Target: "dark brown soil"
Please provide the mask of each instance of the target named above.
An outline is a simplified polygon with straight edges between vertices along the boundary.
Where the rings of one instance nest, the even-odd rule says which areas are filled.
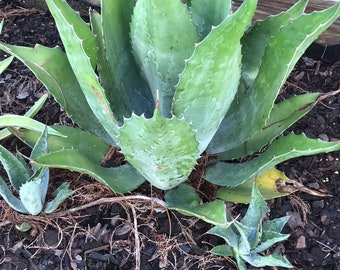
[[[109,189],[97,183],[86,176],[61,170],[52,170],[51,183],[51,192],[63,181],[69,181],[76,192],[72,198],[67,200],[55,214],[47,216],[29,217],[15,213],[0,199],[0,215],[4,220],[0,221],[0,269],[143,269],[236,269],[231,259],[210,255],[209,250],[221,241],[205,233],[211,226],[196,219],[182,216],[175,212],[167,211],[155,202],[141,197],[137,198],[115,196]],[[317,197],[302,193],[271,202],[271,218],[290,214],[291,218],[284,230],[292,235],[289,239],[274,248],[278,251],[283,252],[297,269],[332,270],[340,270],[340,159],[340,152],[295,159],[278,166],[290,177],[313,189],[327,191],[333,197]],[[0,40],[11,44],[33,46],[38,43],[48,46],[61,45],[53,20],[48,13],[42,13],[32,9],[25,9],[0,1],[0,16],[5,18],[5,25]],[[328,92],[340,89],[340,63],[332,61],[339,58],[339,49],[327,55],[327,61],[317,58],[323,54],[312,50],[314,59],[305,56],[300,60],[282,91],[280,98],[306,92]],[[44,87],[24,65],[15,60],[0,78],[0,114],[9,113],[22,114],[46,91]],[[332,96],[322,101],[305,117],[290,129],[297,133],[304,132],[310,137],[326,140],[340,139],[340,96]],[[55,123],[68,124],[72,123],[51,97],[36,118],[44,123],[51,124]],[[163,199],[163,193],[145,184],[130,196],[138,195]],[[13,152],[17,149],[24,153],[29,150],[13,137],[0,142]],[[35,227],[28,233],[19,233],[12,224],[23,220],[29,220]],[[245,205],[235,205],[233,210],[244,213]],[[97,200],[107,198],[107,203],[96,204]],[[92,206],[84,207],[92,202]],[[1,53],[1,60],[5,56]],[[208,186],[201,183],[204,188]]]

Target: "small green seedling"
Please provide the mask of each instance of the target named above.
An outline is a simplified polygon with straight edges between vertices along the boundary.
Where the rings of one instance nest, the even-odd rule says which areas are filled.
[[[0,176],[0,194],[4,200],[8,203],[8,205],[18,212],[26,214],[37,215],[42,211],[45,213],[51,213],[67,198],[74,193],[68,188],[69,184],[64,182],[53,194],[54,198],[52,201],[45,203],[49,180],[49,169],[32,165],[30,170],[23,157],[19,154],[16,156],[0,145],[0,161],[7,174],[12,187],[19,193],[19,199],[11,192],[4,179]],[[47,152],[47,130],[46,128],[34,147],[31,154],[30,159],[34,159],[35,157]]]
[[[225,245],[218,245],[211,250],[212,253],[223,256],[229,256],[235,258],[238,266],[240,270],[247,270],[246,263],[256,267],[273,266],[291,268],[292,266],[288,260],[282,255],[275,253],[265,256],[260,254],[275,244],[288,238],[290,234],[282,234],[281,231],[290,217],[284,217],[266,221],[267,205],[254,183],[253,187],[251,201],[246,214],[241,221],[236,220],[232,221],[230,226],[214,226],[208,233],[216,235],[224,239],[226,243]],[[231,216],[227,217],[231,222]]]

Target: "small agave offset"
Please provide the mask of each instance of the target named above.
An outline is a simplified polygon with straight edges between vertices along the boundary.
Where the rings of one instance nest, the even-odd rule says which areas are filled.
[[[252,24],[252,18],[257,4],[257,0],[247,0],[233,13],[230,0],[194,0],[190,1],[172,0],[101,0],[101,14],[92,11],[89,25],[62,0],[46,0],[47,5],[56,22],[65,50],[37,45],[33,48],[0,44],[0,49],[18,58],[30,68],[77,124],[92,135],[80,136],[85,133],[75,128],[62,128],[68,138],[50,135],[50,152],[34,160],[44,166],[65,168],[89,174],[119,193],[128,192],[139,186],[145,179],[160,189],[169,190],[186,181],[203,152],[218,157],[206,173],[205,179],[220,186],[233,187],[240,185],[273,168],[276,164],[294,157],[332,151],[340,149],[340,142],[325,142],[308,138],[304,135],[280,135],[291,125],[311,110],[321,97],[319,93],[302,94],[275,104],[276,97],[295,64],[309,45],[340,16],[340,3],[328,9],[307,14],[303,13],[308,0],[301,0],[287,11]],[[119,147],[127,160],[127,164],[113,168],[103,168],[100,162],[109,150],[109,145]],[[227,162],[259,151],[269,145],[267,150],[250,161],[241,163]],[[39,136],[29,131],[21,131],[23,140],[32,145]]]
[[[33,165],[31,170],[27,165],[21,154],[15,156],[3,147],[0,144],[0,161],[8,175],[9,180],[13,187],[19,194],[19,198],[15,197],[11,192],[3,178],[0,176],[0,196],[16,211],[26,214],[37,215],[42,211],[45,213],[50,213],[56,210],[59,205],[67,198],[73,194],[73,191],[68,188],[68,183],[64,183],[53,193],[54,197],[52,201],[45,203],[49,181],[49,168],[40,168]],[[32,151],[30,158],[33,159],[47,151],[47,128],[38,140]]]

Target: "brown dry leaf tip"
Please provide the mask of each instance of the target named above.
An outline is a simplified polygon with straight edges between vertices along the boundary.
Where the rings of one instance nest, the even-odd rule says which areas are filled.
[[[277,190],[281,193],[288,193],[290,194],[299,191],[315,196],[324,197],[332,197],[332,195],[321,192],[305,187],[304,185],[297,181],[293,180],[291,180],[288,182],[282,179],[278,179],[277,181],[276,179],[276,186]]]

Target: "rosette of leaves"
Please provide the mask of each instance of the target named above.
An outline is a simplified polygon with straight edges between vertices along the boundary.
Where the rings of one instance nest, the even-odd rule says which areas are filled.
[[[281,231],[289,218],[288,216],[272,220],[268,220],[267,213],[267,205],[257,187],[257,184],[253,183],[251,190],[251,197],[247,212],[241,220],[234,219],[226,208],[225,203],[221,200],[217,200],[210,202],[202,203],[200,198],[192,186],[183,184],[165,193],[167,205],[170,209],[176,210],[186,215],[195,216],[215,226],[207,232],[216,235],[222,238],[226,244],[216,246],[210,251],[216,255],[232,257],[235,259],[240,270],[246,269],[246,263],[250,264],[256,267],[275,266],[289,268],[293,267],[286,258],[279,254],[273,253],[269,256],[267,250],[275,244],[288,238],[290,234],[281,234]],[[263,255],[264,251],[266,251],[266,255]]]
[[[288,216],[271,220],[265,220],[267,211],[267,205],[254,183],[252,191],[251,200],[247,211],[245,215],[240,221],[236,220],[232,220],[230,216],[227,217],[230,222],[230,226],[215,226],[207,232],[216,235],[222,238],[227,243],[224,245],[219,245],[214,247],[211,252],[217,255],[235,257],[239,270],[247,270],[246,263],[256,267],[273,266],[291,268],[292,266],[288,260],[280,254],[274,253],[270,255],[260,255],[265,251],[272,246],[277,243],[287,239],[290,234],[282,234],[281,231],[289,218]]]
[[[45,213],[50,213],[56,210],[61,203],[67,198],[73,194],[73,191],[68,188],[69,184],[65,182],[53,192],[54,199],[48,202],[45,202],[48,189],[49,179],[49,169],[47,168],[38,167],[34,165],[30,168],[27,165],[23,157],[19,154],[15,156],[0,144],[0,161],[8,176],[10,182],[12,186],[19,195],[19,199],[11,192],[4,179],[0,176],[0,195],[8,204],[13,209],[18,212],[26,214],[37,215],[42,211]],[[32,151],[30,158],[33,159],[47,152],[47,128],[38,140]]]
[[[321,11],[305,14],[306,0],[301,0],[287,11],[252,24],[252,18],[257,4],[257,0],[247,0],[233,13],[230,0],[194,0],[190,1],[170,0],[101,0],[101,13],[92,12],[89,25],[62,0],[46,0],[48,7],[55,20],[65,50],[37,45],[33,48],[0,44],[1,49],[18,58],[33,71],[77,125],[92,135],[86,136],[75,128],[68,128],[66,137],[49,135],[50,152],[34,159],[36,163],[44,166],[66,168],[88,174],[111,187],[113,191],[120,193],[131,191],[147,179],[152,185],[165,190],[171,189],[186,181],[203,152],[217,157],[205,175],[207,180],[220,186],[233,187],[243,184],[273,168],[276,164],[295,157],[340,149],[339,141],[325,142],[308,138],[304,135],[279,136],[290,126],[313,108],[322,94],[316,93],[299,95],[275,104],[276,97],[292,69],[307,47],[329,26],[340,16],[340,3]],[[118,147],[128,163],[112,168],[104,168],[100,165],[110,145]],[[243,163],[228,162],[260,151],[264,146],[268,146],[265,151],[251,160]],[[20,131],[20,138],[32,145],[39,135],[25,131]],[[89,141],[94,141],[101,151],[89,151]]]

